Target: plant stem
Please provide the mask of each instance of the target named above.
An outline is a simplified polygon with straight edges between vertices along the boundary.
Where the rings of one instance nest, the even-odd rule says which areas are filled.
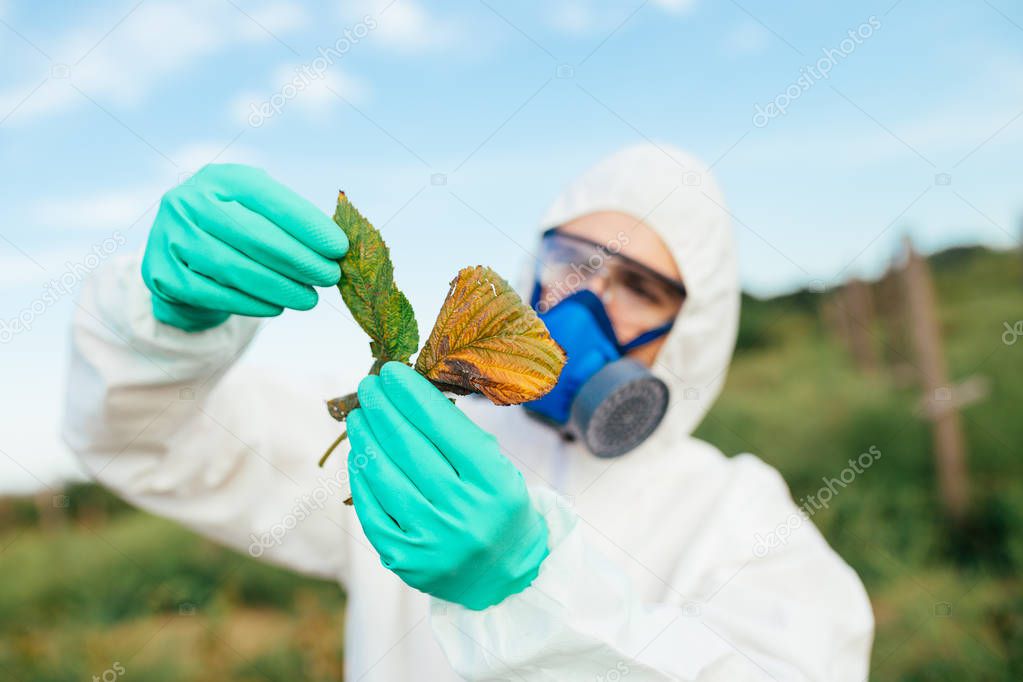
[[[322,468],[329,457],[333,452],[347,436],[347,431],[343,431],[328,448],[319,460],[319,467]]]

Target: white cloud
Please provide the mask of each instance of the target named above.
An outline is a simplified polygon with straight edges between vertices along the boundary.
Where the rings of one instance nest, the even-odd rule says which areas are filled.
[[[86,255],[105,238],[118,229],[123,233],[128,224],[116,226],[108,226],[108,233],[91,242],[87,238],[70,244],[66,243],[43,248],[25,249],[28,256],[0,242],[0,299],[5,303],[0,309],[0,319],[7,319],[28,301],[17,300],[12,303],[11,295],[21,287],[31,289],[44,286],[54,278],[59,277],[70,269],[69,264],[80,264]]]
[[[39,266],[15,250],[10,248],[5,242],[0,247],[0,292],[5,292],[19,286],[34,285],[46,282],[50,276],[48,271],[40,270]],[[48,263],[55,262],[61,263],[65,260],[70,259],[78,254],[68,250],[62,250],[55,256],[51,253],[34,255],[33,258],[41,263],[46,267]]]
[[[288,4],[270,3],[244,14],[228,3],[210,3],[193,0],[174,2],[170,0],[149,0],[125,17],[108,15],[88,27],[77,28],[61,39],[53,50],[54,62],[48,73],[34,75],[19,86],[0,90],[0,111],[17,110],[6,123],[24,123],[44,115],[58,113],[87,102],[79,91],[97,100],[123,106],[136,103],[167,78],[229,47],[252,42],[267,42],[302,25],[305,20],[302,11]],[[44,76],[49,76],[42,86],[36,89]]]
[[[807,125],[801,121],[797,129],[782,117],[773,121],[763,129],[755,131],[729,154],[729,162],[742,160],[748,163],[777,164],[781,158],[787,165],[834,169],[872,168],[905,161],[917,165],[924,174],[948,169],[973,150],[977,150],[968,162],[976,163],[983,154],[1011,153],[1009,145],[1023,141],[1023,118],[1005,126],[1020,112],[1011,105],[988,108],[989,102],[983,106],[970,105],[953,109],[949,107],[927,114],[901,120],[888,120],[884,123],[898,138],[887,132],[865,118],[855,123],[840,136],[835,135],[833,120],[821,120],[818,125]],[[924,161],[918,159],[907,144],[936,164],[937,168],[929,171]],[[978,149],[983,140],[1004,126],[997,137]],[[856,111],[849,113],[851,121],[856,121]]]
[[[197,171],[209,163],[237,163],[253,165],[259,165],[261,161],[259,154],[238,141],[224,140],[195,141],[181,147],[170,154],[179,169],[183,169],[183,173],[191,173]],[[180,177],[175,178],[167,176],[167,180],[172,184],[181,181]]]
[[[239,143],[229,145],[230,140],[218,141],[199,141],[183,146],[170,154],[180,171],[165,171],[162,166],[155,177],[146,182],[127,187],[118,187],[78,194],[63,194],[36,201],[29,209],[29,219],[39,225],[40,230],[50,233],[72,230],[106,232],[136,228],[147,229],[155,215],[160,197],[168,190],[208,163],[245,163],[258,166],[259,156],[249,148]]]
[[[353,101],[359,101],[363,99],[365,94],[365,88],[360,81],[340,70],[324,73],[322,78],[311,81],[309,86],[295,102],[298,108],[308,115],[315,116],[322,116],[332,107],[343,103],[337,98],[337,94]]]
[[[652,4],[659,6],[669,11],[680,13],[685,13],[691,11],[696,4],[696,0],[653,0]]]
[[[592,0],[561,0],[545,6],[544,15],[548,24],[554,28],[569,35],[582,36],[610,32],[628,15],[628,10]],[[653,4],[666,12],[681,14],[686,13],[694,7],[697,0],[654,0]]]
[[[342,98],[355,102],[364,101],[368,89],[363,82],[334,65],[320,71],[314,67],[319,63],[315,61],[311,64],[302,66],[286,65],[276,70],[264,92],[248,91],[236,96],[231,107],[234,118],[240,123],[254,127],[260,127],[292,112],[314,119],[321,119],[335,107],[344,105]]]
[[[746,22],[735,27],[726,33],[723,44],[726,54],[733,56],[743,56],[762,53],[769,46],[769,34],[761,25],[751,22]]]
[[[292,3],[278,2],[267,4],[253,11],[245,11],[251,19],[243,24],[243,35],[252,39],[260,39],[266,37],[268,33],[273,35],[289,33],[306,26],[310,21],[302,5]]]
[[[343,15],[348,22],[362,22],[367,15],[378,24],[372,30],[368,40],[403,53],[418,53],[450,46],[461,35],[461,28],[452,20],[436,16],[417,0],[356,0],[343,3]]]
[[[589,4],[582,0],[570,0],[555,5],[551,14],[551,25],[567,33],[580,35],[589,33],[595,29],[601,22],[595,14],[593,7]]]
[[[42,228],[50,233],[67,229],[102,230],[126,229],[138,221],[145,219],[146,214],[152,210],[162,193],[162,187],[155,186],[146,190],[121,188],[76,196],[63,196],[51,198],[36,204],[31,211],[31,218],[39,223]]]

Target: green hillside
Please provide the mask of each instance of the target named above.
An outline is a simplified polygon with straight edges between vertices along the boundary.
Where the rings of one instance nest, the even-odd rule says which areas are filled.
[[[989,395],[962,410],[969,450],[972,502],[967,526],[956,530],[943,519],[936,492],[929,425],[915,410],[921,392],[913,381],[911,352],[900,332],[878,321],[871,331],[881,367],[872,373],[857,369],[826,323],[826,305],[835,292],[801,292],[765,301],[745,296],[739,351],[724,394],[698,433],[730,454],[751,451],[782,471],[797,501],[820,490],[823,477],[836,477],[852,459],[874,447],[882,456],[812,517],[831,543],[862,576],[872,598],[878,625],[871,680],[1023,680],[1023,419],[1019,418],[1023,395],[1023,340],[1012,346],[1002,342],[1005,326],[1023,318],[1023,261],[1018,253],[998,253],[979,248],[957,248],[932,256],[951,377],[956,381],[979,375],[989,381]],[[43,529],[37,507],[25,500],[6,504],[0,517],[0,679],[32,681],[90,679],[120,664],[132,680],[337,680],[341,677],[343,597],[335,585],[302,579],[222,549],[168,523],[129,509],[92,485],[68,490],[69,507]]]
[[[112,511],[105,521],[87,517],[85,509],[71,509],[71,518],[60,527],[43,530],[33,527],[34,508],[26,503],[18,506],[19,527],[5,529],[0,538],[0,679],[27,682],[87,680],[123,665],[126,679],[152,681],[189,680],[341,680],[343,597],[337,585],[305,579],[219,547],[171,523],[136,511],[127,511],[92,485],[69,490],[71,500],[81,497]]]
[[[832,545],[861,574],[873,601],[877,623],[872,680],[1023,680],[1023,424],[1019,411],[1023,401],[1023,338],[1012,347],[1001,341],[1005,326],[1023,318],[1023,261],[1018,253],[998,253],[974,247],[948,250],[931,258],[951,379],[956,382],[978,374],[990,382],[990,395],[962,410],[971,474],[972,514],[966,528],[955,532],[940,511],[933,465],[930,425],[916,413],[920,390],[904,372],[914,359],[905,341],[880,322],[871,330],[879,355],[891,361],[874,374],[859,371],[824,323],[822,307],[833,293],[802,292],[767,301],[745,298],[740,346],[726,390],[698,433],[730,454],[751,451],[781,470],[797,501],[820,490],[823,477],[835,477],[858,455],[875,446],[883,455],[812,517]]]

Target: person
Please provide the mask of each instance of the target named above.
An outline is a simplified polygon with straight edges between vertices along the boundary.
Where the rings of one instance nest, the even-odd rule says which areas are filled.
[[[525,289],[569,357],[551,403],[499,408],[480,398],[459,398],[456,405],[406,366],[391,362],[359,385],[361,407],[350,414],[347,468],[355,509],[344,507],[336,488],[326,505],[302,502],[322,495],[325,482],[313,455],[338,432],[320,400],[337,388],[277,375],[236,362],[260,328],[260,318],[316,304],[315,287],[333,285],[348,245],[342,232],[315,207],[256,168],[212,164],[164,197],[143,255],[120,259],[92,275],[75,318],[64,437],[94,477],[140,508],[169,517],[219,542],[303,573],[337,580],[347,591],[345,663],[347,680],[788,680],[857,681],[867,678],[873,629],[872,610],[860,581],[795,505],[779,473],[751,454],[729,457],[691,435],[722,388],[736,338],[740,295],[731,222],[715,178],[695,159],[667,145],[642,144],[626,148],[596,164],[565,190],[543,218],[538,267]],[[624,356],[666,388],[669,402],[649,434],[618,456],[595,456],[583,438],[571,438],[564,413],[591,377]],[[636,417],[626,401],[616,405],[620,421]]]

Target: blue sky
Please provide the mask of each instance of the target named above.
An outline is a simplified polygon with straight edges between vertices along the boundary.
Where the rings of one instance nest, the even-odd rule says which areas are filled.
[[[891,260],[900,236],[908,231],[926,251],[965,241],[1009,247],[1020,235],[1023,134],[1023,7],[1008,1],[793,3],[669,0],[618,3],[559,0],[517,3],[402,0],[291,3],[272,0],[155,0],[75,4],[0,0],[0,320],[10,320],[39,300],[47,282],[75,269],[95,246],[117,234],[119,254],[142,247],[160,194],[211,160],[255,163],[329,211],[340,186],[386,231],[400,282],[425,320],[431,320],[452,275],[463,264],[482,262],[514,277],[546,205],[565,183],[597,159],[625,144],[646,138],[680,145],[713,164],[737,222],[743,282],[760,295],[878,273]],[[2,346],[3,374],[0,487],[36,486],[74,470],[56,436],[74,285]],[[338,310],[337,292],[325,291],[315,312],[276,319],[259,338],[249,360],[302,371],[347,364],[364,369],[364,340]],[[755,119],[773,102],[786,110]]]

